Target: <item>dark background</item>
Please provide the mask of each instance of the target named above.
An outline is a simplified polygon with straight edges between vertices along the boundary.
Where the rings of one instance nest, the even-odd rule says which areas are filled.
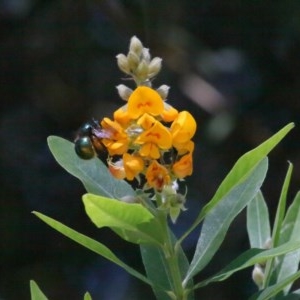
[[[217,187],[238,157],[266,139],[289,122],[297,123],[300,116],[300,2],[296,0],[279,1],[221,0],[148,0],[124,1],[68,0],[1,0],[0,5],[0,248],[0,299],[29,299],[29,279],[35,279],[49,299],[82,299],[85,291],[89,290],[94,299],[153,299],[151,290],[113,265],[55,232],[31,214],[32,210],[40,211],[86,234],[103,241],[128,263],[141,270],[140,256],[136,246],[124,244],[108,230],[96,230],[84,213],[80,198],[84,191],[82,185],[58,166],[48,151],[46,137],[54,134],[72,140],[78,127],[92,117],[101,118],[110,115],[122,103],[114,87],[122,82],[122,74],[116,67],[115,55],[127,52],[130,36],[137,35],[152,54],[163,58],[163,70],[153,83],[154,87],[164,84],[171,85],[169,103],[181,110],[190,110],[197,120],[198,130],[194,139],[196,143],[194,174],[187,181],[189,186],[188,203],[189,210],[178,221],[178,227],[181,231],[187,223],[191,223],[197,210],[212,197]],[[270,168],[263,190],[273,217],[288,160],[294,163],[294,171],[289,197],[291,201],[300,184],[299,125],[270,155]],[[247,298],[256,290],[250,279],[251,269],[234,276],[224,283],[215,284],[197,292],[197,298],[219,300]],[[219,269],[249,246],[245,228],[245,218],[243,213],[233,224],[220,252],[199,278],[204,277]],[[190,253],[198,235],[197,229],[185,246]]]

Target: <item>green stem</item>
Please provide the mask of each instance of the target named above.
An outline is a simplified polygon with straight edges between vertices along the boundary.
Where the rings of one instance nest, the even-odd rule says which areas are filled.
[[[169,273],[172,281],[171,285],[173,288],[172,295],[169,296],[175,300],[185,300],[186,298],[185,291],[182,285],[182,278],[180,270],[177,252],[175,251],[174,246],[168,225],[167,218],[167,214],[162,210],[159,215],[160,222],[161,222],[164,233],[165,239],[164,237],[165,244],[163,250],[167,264]]]

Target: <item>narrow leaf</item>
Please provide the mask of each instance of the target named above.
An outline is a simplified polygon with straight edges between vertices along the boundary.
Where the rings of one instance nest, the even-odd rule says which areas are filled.
[[[230,263],[226,267],[216,274],[205,280],[196,284],[194,288],[199,288],[209,284],[210,283],[215,282],[222,281],[228,278],[233,274],[239,271],[254,265],[255,264],[263,263],[267,260],[296,250],[300,248],[300,241],[296,242],[292,241],[278,247],[267,250],[260,249],[254,248],[248,250],[235,259]]]
[[[251,248],[264,248],[267,240],[271,238],[271,232],[270,225],[268,207],[260,190],[249,204],[248,203],[247,210],[247,230],[249,238]]]
[[[31,296],[31,300],[48,300],[48,299],[40,289],[36,282],[34,280],[30,280],[30,288]]]
[[[231,192],[224,197],[205,218],[199,239],[197,243],[196,250],[185,279],[184,282],[186,282],[204,268],[209,262],[220,246],[225,237],[225,236],[230,225],[234,219],[240,212],[253,198],[259,190],[262,184],[266,174],[268,166],[268,161],[265,157],[258,165],[248,177],[245,181],[241,183],[231,190]]]
[[[297,291],[295,291],[287,295],[276,297],[275,300],[300,300],[300,294],[299,290]]]
[[[102,256],[108,260],[116,264],[127,271],[130,274],[134,276],[147,284],[152,285],[151,281],[146,278],[146,277],[129,266],[119,259],[111,250],[101,243],[90,238],[78,232],[55,220],[38,212],[33,212],[35,215],[51,227],[79,244],[96,253]]]
[[[91,296],[87,291],[84,296],[84,300],[92,300],[92,297]]]
[[[273,247],[275,247],[279,245],[280,232],[281,231],[282,223],[283,222],[286,208],[286,202],[289,185],[293,168],[292,164],[289,164],[289,166],[284,182],[281,192],[280,198],[278,204],[275,218],[272,235],[272,241]],[[267,262],[265,270],[265,277],[263,285],[263,287],[267,287],[270,282],[272,276],[273,279],[275,274],[273,271],[274,262],[272,259]]]
[[[284,218],[286,207],[286,203],[288,190],[291,178],[293,167],[293,166],[290,162],[289,166],[284,182],[281,193],[278,206],[277,207],[276,215],[273,228],[272,241],[274,246],[277,246],[279,242],[280,234],[281,229]]]
[[[290,206],[288,210],[281,229],[280,235],[280,239],[279,244],[282,244],[291,241],[300,241],[300,234],[299,236],[300,228],[300,193],[297,193],[296,197]],[[298,250],[287,254],[280,259],[278,264],[276,268],[277,278],[277,282],[281,281],[287,277],[297,272],[300,260],[300,250]],[[289,288],[290,290],[291,285],[285,286],[284,292],[288,294]]]
[[[87,194],[83,196],[83,200],[87,214],[96,226],[100,228],[103,227],[109,227],[126,240],[135,243],[147,243],[156,244],[163,243],[163,239],[161,233],[161,228],[159,223],[155,217],[144,207],[140,204],[136,203],[128,203],[91,194]]]
[[[254,299],[258,300],[267,300],[275,296],[280,292],[288,285],[289,285],[295,281],[296,280],[300,278],[300,271],[298,271],[298,272],[294,274],[289,276],[283,280],[269,287],[268,287],[261,292],[257,298]]]
[[[74,144],[62,138],[55,136],[51,136],[47,138],[48,145],[56,161],[68,172],[80,180],[83,184],[88,192],[98,195],[100,195],[118,199],[127,195],[136,195],[130,185],[123,181],[115,179],[110,173],[105,165],[97,157],[90,160],[84,160],[78,157],[74,150]]]
[[[179,239],[178,243],[181,243],[184,238],[188,236],[191,231],[195,229],[198,225],[204,218],[218,203],[224,197],[237,185],[245,180],[261,160],[268,155],[268,154],[287,134],[294,126],[294,124],[290,123],[266,141],[254,149],[246,153],[241,157],[239,159],[228,174],[219,187],[217,191],[214,196],[209,203],[205,205],[189,230]]]

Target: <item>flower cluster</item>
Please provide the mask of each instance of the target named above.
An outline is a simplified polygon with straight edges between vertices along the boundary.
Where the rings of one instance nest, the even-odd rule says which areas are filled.
[[[161,68],[161,59],[157,57],[151,59],[149,50],[144,47],[138,38],[132,37],[127,56],[123,54],[117,55],[117,62],[120,69],[135,81],[137,88],[133,90],[122,84],[116,87],[120,96],[127,103],[114,112],[113,119],[105,118],[101,121],[101,126],[108,136],[101,141],[109,153],[108,164],[111,174],[116,178],[131,181],[135,179],[142,184],[145,190],[152,189],[162,195],[162,201],[161,205],[173,211],[173,216],[176,220],[180,210],[184,208],[184,196],[177,193],[176,181],[192,174],[193,168],[193,156],[194,144],[192,140],[196,130],[196,123],[192,115],[186,111],[179,112],[165,101],[170,87],[163,85],[156,89],[151,88],[151,79],[158,74]]]
[[[114,112],[114,121],[104,117],[101,123],[102,128],[107,132],[110,133],[109,137],[102,140],[109,154],[108,164],[111,172],[114,177],[121,179],[125,178],[130,181],[135,178],[140,179],[140,175],[144,175],[146,179],[146,187],[152,188],[159,192],[161,192],[165,186],[172,184],[176,179],[181,179],[192,174],[192,155],[195,144],[191,141],[196,129],[196,122],[190,113],[186,111],[179,112],[169,105],[165,104],[158,92],[151,88],[146,86],[139,86],[131,94],[126,105]]]
[[[173,221],[178,217],[180,210],[184,209],[185,196],[178,193],[177,179],[181,180],[187,176],[191,175],[193,170],[193,156],[194,144],[191,140],[196,130],[196,122],[190,113],[186,111],[179,112],[166,102],[169,89],[168,85],[162,85],[156,89],[152,88],[152,79],[160,72],[162,59],[155,56],[152,60],[148,49],[144,47],[138,38],[133,37],[130,43],[128,55],[121,54],[117,55],[117,62],[120,69],[135,82],[137,87],[133,90],[122,83],[117,86],[118,93],[127,103],[115,111],[112,119],[105,117],[100,123],[101,129],[96,138],[100,138],[108,153],[108,166],[111,173],[117,179],[135,180],[144,191],[152,189],[155,193],[158,207],[168,210]]]

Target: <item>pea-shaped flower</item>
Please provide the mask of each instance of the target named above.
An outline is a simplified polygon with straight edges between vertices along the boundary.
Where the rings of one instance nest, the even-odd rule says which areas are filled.
[[[107,149],[109,153],[109,155],[113,156],[114,155],[121,155],[126,152],[127,152],[129,142],[128,137],[126,133],[120,124],[107,118],[104,118],[101,123],[102,128],[109,133],[109,134],[108,138],[103,138],[102,142]]]
[[[192,115],[188,112],[187,111],[183,111],[179,113],[177,117],[173,122],[171,126],[170,131],[172,135],[173,145],[178,151],[182,150],[183,147],[187,147],[187,144],[194,135],[197,127],[196,122]]]
[[[128,108],[127,106],[128,116],[132,119],[136,119],[145,113],[147,113],[154,116],[158,116],[162,113],[164,109],[164,105],[163,101],[161,97],[155,90],[145,86],[140,86],[135,89],[131,95],[128,100]]]
[[[145,131],[140,135],[137,138],[134,143],[142,145],[139,151],[140,155],[144,157],[148,157],[154,159],[158,159],[160,156],[160,150],[169,150],[172,146],[172,137],[170,131],[158,121],[155,122],[149,129]]]

